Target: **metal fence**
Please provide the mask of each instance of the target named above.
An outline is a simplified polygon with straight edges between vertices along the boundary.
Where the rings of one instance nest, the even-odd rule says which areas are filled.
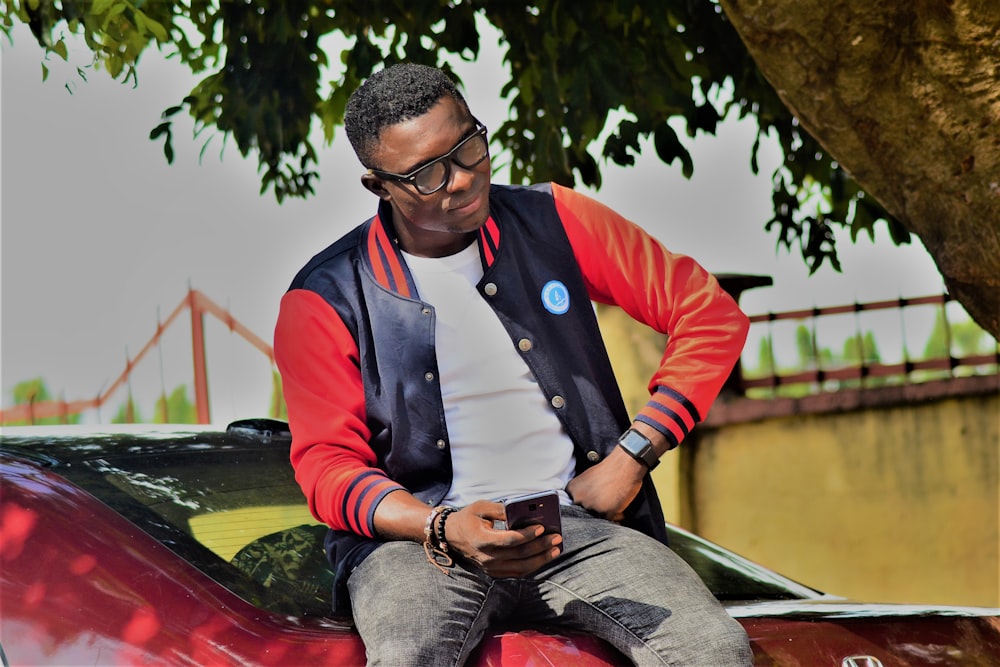
[[[995,338],[975,326],[967,316],[959,324],[948,312],[949,303],[959,306],[945,294],[767,313],[750,316],[752,339],[759,345],[748,344],[739,375],[733,382],[743,394],[752,397],[817,393],[845,388],[914,383],[946,377],[996,374],[1000,365],[1000,349]],[[931,309],[943,354],[928,356],[913,352],[913,340],[907,340],[906,312],[919,308]],[[846,340],[854,347],[853,359],[836,358],[823,348],[820,339],[825,328],[836,316],[841,318],[839,329],[848,331]],[[966,328],[973,327],[981,334],[976,350],[963,350],[956,346],[954,332],[957,324]],[[895,332],[883,321],[880,327],[865,327],[864,314],[886,311],[899,322]],[[891,361],[883,360],[872,343],[893,339],[897,348]],[[796,347],[797,363],[780,363],[781,350]],[[776,342],[777,329],[785,324],[786,343]],[[757,367],[750,371],[753,353],[758,354]],[[850,324],[844,328],[843,317],[849,318]]]

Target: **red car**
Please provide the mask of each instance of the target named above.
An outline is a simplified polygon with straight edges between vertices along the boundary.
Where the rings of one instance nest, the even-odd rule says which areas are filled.
[[[322,547],[324,531],[309,514],[288,462],[289,436],[284,422],[251,420],[233,424],[226,430],[155,430],[144,426],[101,432],[70,427],[27,427],[1,430],[2,502],[0,524],[0,647],[4,665],[365,665],[365,650],[348,619],[329,615],[331,578]],[[756,665],[796,665],[844,667],[974,665],[1000,665],[1000,610],[854,603],[817,592],[675,527],[671,533],[672,547],[690,563],[750,634]],[[470,665],[628,665],[621,654],[591,636],[513,627],[498,629],[482,643]]]

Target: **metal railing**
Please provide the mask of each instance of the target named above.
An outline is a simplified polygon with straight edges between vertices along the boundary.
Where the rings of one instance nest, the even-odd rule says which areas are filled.
[[[889,382],[899,384],[920,382],[937,377],[976,374],[996,374],[1000,365],[1000,348],[991,336],[993,352],[980,352],[958,356],[953,351],[951,330],[956,325],[948,318],[945,308],[952,298],[946,294],[909,298],[901,297],[897,299],[758,314],[750,317],[751,333],[763,326],[768,327],[768,334],[762,338],[769,347],[767,356],[772,366],[763,374],[746,371],[746,355],[754,352],[750,348],[745,353],[743,367],[735,384],[743,394],[752,396],[769,393],[754,390],[769,390],[772,396],[781,388],[797,386],[805,393],[835,390],[849,386],[863,386]],[[906,309],[919,306],[935,306],[941,309],[947,355],[927,358],[914,358],[906,344],[902,313]],[[859,314],[886,310],[900,311],[901,360],[888,363],[870,357],[874,350],[864,350],[867,332],[861,326]],[[822,319],[834,316],[855,314],[855,324],[852,338],[859,348],[854,361],[823,359],[816,335],[823,328]],[[779,369],[775,355],[773,328],[779,322],[791,322],[807,329],[810,335],[809,348],[812,354],[810,359],[802,360],[797,369]]]

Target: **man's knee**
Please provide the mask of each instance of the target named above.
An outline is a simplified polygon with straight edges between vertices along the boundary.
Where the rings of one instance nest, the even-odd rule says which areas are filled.
[[[398,632],[381,636],[374,640],[365,642],[368,667],[425,667],[429,665],[461,665],[461,646],[440,639],[431,632],[422,633],[418,636]]]
[[[699,659],[695,664],[708,666],[715,665],[722,667],[736,667],[752,665],[753,661],[748,636],[744,627],[726,614],[717,618],[705,631],[706,639],[704,657]]]

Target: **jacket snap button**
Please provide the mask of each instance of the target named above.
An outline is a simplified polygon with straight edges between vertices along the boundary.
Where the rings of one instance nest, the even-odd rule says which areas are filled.
[[[425,380],[429,382],[433,381],[435,377],[433,372],[426,372],[424,376]]]
[[[526,338],[518,340],[518,348],[523,352],[529,352],[532,348],[532,341]]]
[[[586,453],[587,460],[595,463],[600,460],[600,455],[597,451],[591,450]]]
[[[495,283],[489,282],[484,287],[484,291],[486,295],[490,296],[494,296],[498,293],[498,288]]]
[[[438,439],[436,444],[439,450],[443,450],[446,448],[446,444],[445,440],[441,439]]]
[[[555,408],[559,409],[565,406],[565,399],[561,396],[557,395],[552,397],[551,401],[551,405]]]
[[[421,313],[424,315],[428,315],[432,312],[431,311],[429,308],[425,307],[423,309],[422,307]]]

